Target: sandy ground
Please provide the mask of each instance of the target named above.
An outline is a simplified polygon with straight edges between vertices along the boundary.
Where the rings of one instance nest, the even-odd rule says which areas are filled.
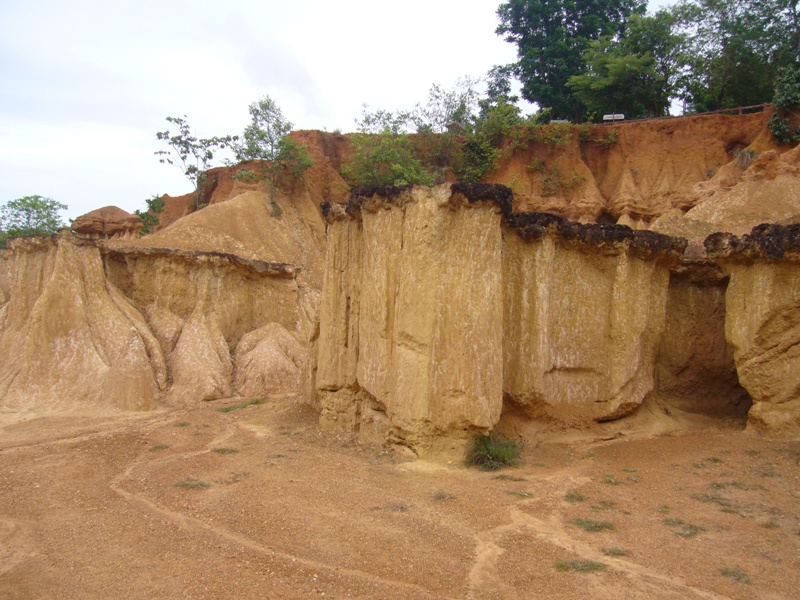
[[[800,598],[800,443],[766,439],[723,427],[657,437],[606,441],[550,439],[525,447],[519,467],[491,474],[455,464],[408,461],[380,448],[363,446],[317,430],[315,414],[284,399],[222,413],[218,409],[231,401],[141,415],[46,417],[0,426],[0,599],[216,598],[476,598]]]

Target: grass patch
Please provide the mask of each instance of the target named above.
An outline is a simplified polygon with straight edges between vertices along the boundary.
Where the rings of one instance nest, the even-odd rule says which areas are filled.
[[[725,577],[733,580],[738,583],[749,584],[750,582],[749,576],[738,566],[731,568],[728,567],[720,569],[720,574]]]
[[[529,498],[533,497],[533,493],[526,491],[518,491],[516,490],[507,492],[511,495],[522,498]]]
[[[571,521],[570,522],[574,525],[588,532],[599,532],[612,530],[616,529],[613,523],[606,521],[597,521],[590,519],[578,518]]]
[[[179,421],[174,424],[175,427],[186,427],[190,425],[190,423],[186,421]]]
[[[493,432],[487,436],[479,435],[473,438],[472,446],[466,462],[483,470],[492,471],[517,464],[522,445],[515,441],[505,440]]]
[[[233,448],[225,447],[221,447],[219,448],[214,448],[210,451],[212,452],[223,455],[227,455],[237,453],[239,451]]]
[[[616,504],[613,502],[608,500],[602,500],[595,504],[591,506],[592,509],[597,511],[604,510],[609,510],[615,508]]]
[[[243,402],[218,408],[217,411],[223,413],[227,413],[236,410],[243,409],[247,407],[257,405],[263,404],[267,401],[261,397],[255,397]]]
[[[723,463],[722,459],[721,459],[717,457],[711,457],[706,459],[709,463],[716,464],[721,464]]]
[[[501,474],[493,477],[493,479],[506,481],[519,482],[526,482],[527,480],[526,478],[509,475],[507,474]]]
[[[735,509],[735,503],[731,500],[719,494],[713,494],[697,493],[690,496],[697,501],[704,503],[710,503],[719,505],[722,509]]]
[[[622,548],[614,547],[608,548],[601,548],[602,553],[607,556],[617,557],[621,557],[630,556],[630,551],[626,549]]]
[[[575,491],[570,491],[564,496],[564,500],[571,503],[582,502],[586,500],[585,496]]]
[[[167,449],[169,448],[169,446],[164,444],[156,444],[152,446],[149,449],[150,452],[155,452]]]
[[[197,490],[198,489],[206,489],[211,487],[209,484],[201,480],[194,478],[190,477],[174,484],[175,486],[180,488]]]
[[[556,570],[563,572],[569,572],[586,573],[601,572],[607,570],[607,565],[603,563],[586,559],[574,559],[576,560],[564,561],[558,561],[556,564]]]
[[[760,455],[761,454],[759,450],[751,449],[745,451],[745,452],[748,456],[755,457]]]
[[[436,491],[433,496],[434,500],[441,502],[448,502],[453,500],[457,497],[453,494],[445,491]]]
[[[623,483],[617,479],[613,473],[606,473],[603,477],[602,482],[608,485],[620,485]]]
[[[671,509],[668,505],[662,505],[658,508],[658,512],[665,514],[669,513]]]
[[[678,537],[688,538],[692,537],[705,530],[705,528],[691,523],[688,523],[681,519],[669,517],[662,520],[663,525],[674,528],[679,528],[679,530],[674,532]]]
[[[779,523],[774,519],[769,519],[769,520],[760,524],[761,527],[767,529],[776,529],[780,527]]]

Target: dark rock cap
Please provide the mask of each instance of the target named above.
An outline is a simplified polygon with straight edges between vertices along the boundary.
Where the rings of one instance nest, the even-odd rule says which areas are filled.
[[[800,224],[796,223],[791,225],[761,224],[752,229],[750,234],[739,237],[727,232],[720,232],[712,234],[705,239],[704,244],[709,257],[718,260],[727,260],[743,262],[752,262],[756,260],[767,260],[778,261],[783,260],[800,261]]]

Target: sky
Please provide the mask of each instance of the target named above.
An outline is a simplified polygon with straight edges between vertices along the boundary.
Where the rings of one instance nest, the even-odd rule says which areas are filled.
[[[0,203],[35,193],[68,205],[62,216],[69,219],[112,204],[128,211],[145,208],[145,199],[164,192],[176,196],[193,190],[177,167],[160,164],[153,152],[167,148],[154,134],[169,127],[166,116],[186,117],[198,138],[240,134],[249,121],[248,105],[269,94],[296,128],[352,131],[365,103],[372,109],[408,109],[425,100],[432,83],[451,88],[460,77],[481,77],[493,66],[515,61],[516,48],[496,34],[498,0],[411,0],[388,4],[363,0],[192,0],[119,0],[3,0],[0,22]],[[650,9],[671,1],[653,0]]]

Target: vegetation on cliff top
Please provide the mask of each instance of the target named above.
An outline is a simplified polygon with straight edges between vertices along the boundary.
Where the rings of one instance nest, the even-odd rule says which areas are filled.
[[[590,0],[566,3],[554,0],[512,0],[499,5],[497,33],[517,46],[518,61],[501,68],[507,79],[519,78],[524,99],[552,110],[553,116],[579,122],[594,114],[625,112],[628,117],[666,115],[673,100],[681,101],[690,113],[770,102],[782,68],[797,68],[800,55],[800,21],[796,0],[682,0],[652,15],[645,15],[645,0]]]
[[[66,226],[59,215],[59,210],[68,210],[67,206],[50,198],[39,195],[29,195],[9,201],[0,209],[0,248],[5,248],[9,238],[35,235],[51,235]]]

